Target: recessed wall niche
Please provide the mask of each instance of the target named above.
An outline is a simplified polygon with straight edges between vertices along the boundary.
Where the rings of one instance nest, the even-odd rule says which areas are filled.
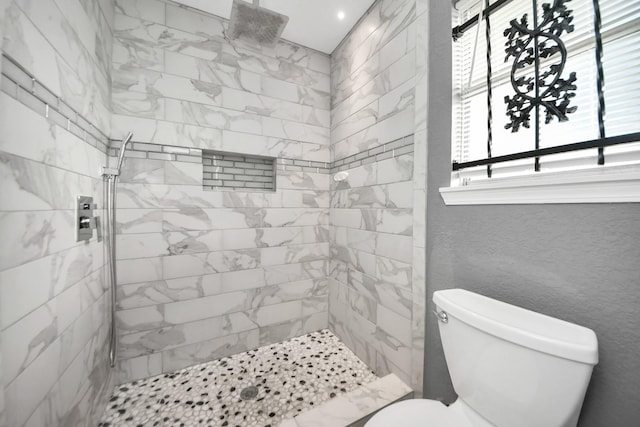
[[[203,168],[203,189],[208,190],[235,190],[258,191],[275,191],[275,164],[276,158],[214,151],[203,150],[202,156]]]

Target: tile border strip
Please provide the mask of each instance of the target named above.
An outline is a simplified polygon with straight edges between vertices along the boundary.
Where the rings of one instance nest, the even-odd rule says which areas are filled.
[[[53,92],[41,83],[13,59],[4,53],[2,57],[1,91],[71,133],[106,154],[110,138],[78,112],[72,108]]]

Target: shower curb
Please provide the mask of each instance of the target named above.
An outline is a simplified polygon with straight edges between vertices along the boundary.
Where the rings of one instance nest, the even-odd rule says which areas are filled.
[[[394,374],[389,374],[343,395],[330,400],[319,406],[288,419],[283,420],[278,427],[362,427],[368,419],[381,409],[395,402],[413,397],[413,390]]]

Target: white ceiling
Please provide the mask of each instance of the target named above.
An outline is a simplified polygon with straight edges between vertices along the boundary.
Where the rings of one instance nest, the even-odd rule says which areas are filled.
[[[259,5],[291,17],[282,34],[282,38],[307,47],[329,54],[333,51],[358,20],[368,9],[375,0],[261,0]],[[229,19],[233,0],[175,0],[178,2],[224,18]],[[338,14],[341,10],[346,15],[343,20],[338,20]]]

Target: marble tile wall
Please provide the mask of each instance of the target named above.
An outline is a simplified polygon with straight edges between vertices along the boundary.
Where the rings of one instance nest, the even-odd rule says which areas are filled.
[[[103,241],[96,236],[87,243],[76,243],[75,238],[74,204],[77,194],[93,196],[98,206],[96,213],[103,219],[103,182],[97,171],[107,160],[106,153],[92,140],[82,140],[75,126],[71,132],[52,115],[47,119],[45,105],[34,97],[16,97],[15,85],[3,76],[0,97],[0,178],[2,186],[0,209],[0,333],[2,367],[0,382],[4,397],[5,412],[0,424],[12,426],[96,425],[111,387],[106,348],[108,328],[107,310],[109,298]],[[112,11],[107,1],[46,0],[33,2],[15,0],[2,3],[5,19],[0,24],[4,38],[1,53],[11,56],[53,94],[81,115],[82,123],[89,123],[105,134],[109,125],[109,73]]]
[[[257,47],[224,38],[228,21],[159,0],[118,0],[116,4],[113,64],[112,138],[118,138],[132,130],[137,146],[144,145],[150,154],[128,153],[118,192],[118,310],[119,362],[118,381],[124,382],[192,365],[328,327],[329,194],[330,128],[330,57],[283,41],[274,48]],[[178,155],[182,149],[190,151],[203,149],[278,158],[275,192],[212,191],[203,189],[203,164]],[[177,154],[169,160],[167,147]]]
[[[416,88],[417,33],[415,0],[378,0],[334,52],[331,59],[331,152],[333,164],[350,173],[344,182],[332,185],[330,219],[331,242],[329,323],[333,331],[381,376],[392,371],[419,392],[422,382],[422,359],[418,349],[424,347],[416,336],[421,334],[420,313],[415,311],[423,284],[419,277],[425,263],[414,252],[414,243],[424,239],[424,230],[415,219],[424,214],[423,206],[415,204],[414,183],[416,177],[425,175],[420,169],[423,153],[415,141],[416,119]],[[386,147],[391,145],[397,152],[390,155]],[[370,153],[382,153],[372,161]],[[368,159],[354,165],[351,160]],[[420,357],[420,364],[413,362],[415,357]]]

